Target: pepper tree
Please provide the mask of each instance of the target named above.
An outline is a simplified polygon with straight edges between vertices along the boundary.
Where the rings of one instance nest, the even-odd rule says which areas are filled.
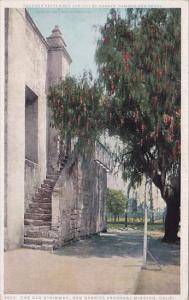
[[[103,111],[103,107],[99,104],[102,97],[102,89],[99,84],[97,80],[93,80],[91,72],[85,71],[82,76],[78,80],[74,77],[68,76],[57,85],[51,86],[49,91],[48,98],[49,105],[53,113],[53,122],[52,126],[56,127],[59,131],[59,135],[62,141],[65,141],[68,133],[71,134],[72,138],[77,137],[78,139],[78,150],[83,152],[83,150],[86,151],[92,150],[91,147],[95,141],[99,138],[104,128],[101,123]]]
[[[181,34],[180,9],[128,9],[125,18],[121,17],[118,11],[112,8],[105,24],[101,29],[101,37],[98,42],[96,54],[96,59],[99,69],[99,76],[109,96],[108,110],[109,116],[109,134],[119,136],[126,146],[122,156],[122,163],[125,177],[139,182],[144,174],[152,179],[153,183],[160,189],[161,194],[167,205],[167,210],[164,241],[173,242],[177,239],[179,221],[180,197],[180,122],[181,76],[180,72],[181,62]]]

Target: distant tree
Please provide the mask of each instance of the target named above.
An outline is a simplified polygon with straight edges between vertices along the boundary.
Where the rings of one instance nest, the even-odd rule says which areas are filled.
[[[127,198],[123,193],[121,190],[108,189],[107,194],[107,203],[106,201],[108,211],[113,214],[114,218],[114,222],[118,218],[120,214],[123,214],[127,205]]]

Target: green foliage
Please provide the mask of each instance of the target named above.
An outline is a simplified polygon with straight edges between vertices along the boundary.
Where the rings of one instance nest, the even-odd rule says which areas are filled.
[[[76,78],[68,76],[56,86],[51,86],[48,97],[48,101],[53,113],[54,125],[59,131],[62,140],[66,139],[66,134],[68,131],[71,132],[72,137],[78,137],[81,145],[86,145],[90,146],[99,136],[102,129],[102,125],[99,121],[103,119],[101,116],[102,112],[99,104],[101,99],[102,91],[97,81],[93,80],[91,73],[84,72],[83,76],[78,80]]]
[[[127,198],[123,193],[121,190],[108,189],[107,192],[107,201],[106,203],[108,211],[114,215],[116,217],[120,214],[124,213],[124,211],[127,205]]]
[[[170,184],[174,190],[176,186],[175,180],[179,186],[180,166],[180,123],[181,75],[180,71],[181,63],[181,55],[180,32],[181,28],[180,19],[180,9],[133,9],[127,10],[125,19],[121,18],[119,11],[112,9],[108,15],[106,23],[101,29],[101,37],[98,42],[96,53],[96,61],[98,65],[99,78],[106,91],[108,100],[105,104],[106,108],[107,126],[110,135],[118,135],[125,145],[120,161],[123,167],[123,179],[129,179],[133,182],[140,182],[144,173],[152,178],[159,177],[156,183],[161,190],[163,197],[167,192],[167,188]]]

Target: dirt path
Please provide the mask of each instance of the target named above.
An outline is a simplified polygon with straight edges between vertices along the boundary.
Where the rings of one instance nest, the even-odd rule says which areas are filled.
[[[169,244],[161,243],[160,238],[161,240],[162,233],[156,232],[151,232],[149,240],[149,249],[151,253],[155,258],[161,266],[161,270],[158,270],[157,265],[152,264],[152,260],[148,256],[148,261],[147,270],[142,270],[139,277],[138,285],[136,290],[136,294],[179,294],[180,292],[180,245],[173,245]]]
[[[161,271],[153,270],[142,270],[139,277],[138,285],[137,289],[135,293],[141,295],[156,294],[160,295],[160,294],[164,295],[168,294],[172,295],[179,294],[180,292],[180,271],[178,266],[163,266]]]
[[[9,293],[58,294],[179,294],[180,288],[180,246],[161,243],[160,237],[163,233],[152,232],[149,241],[149,250],[161,266],[161,271],[158,271],[157,265],[152,264],[148,256],[148,261],[147,270],[141,270],[142,262],[143,237],[142,232],[134,231],[130,231],[126,232],[117,230],[111,232],[76,242],[52,253],[41,251],[22,249],[5,252],[5,293]]]
[[[133,294],[135,290],[138,277],[140,272],[142,259],[141,260],[142,250],[142,233],[133,231],[129,232],[112,231],[111,233],[105,234],[81,241],[75,243],[52,253],[35,250],[21,249],[5,252],[5,293],[28,293],[63,294]]]

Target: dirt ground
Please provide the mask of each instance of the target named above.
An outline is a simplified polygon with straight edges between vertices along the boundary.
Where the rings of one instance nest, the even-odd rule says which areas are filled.
[[[153,294],[168,294],[172,295],[180,293],[180,245],[174,245],[162,243],[161,240],[162,232],[150,232],[150,235],[148,243],[150,252],[155,259],[155,264],[153,260],[149,255],[147,258],[147,264],[146,269],[141,271],[138,282],[138,285],[135,293],[144,295]],[[159,270],[157,263],[160,264],[161,270]]]
[[[95,236],[89,239],[79,241],[52,253],[37,250],[21,249],[5,252],[5,293],[36,294],[129,294],[134,294],[136,287],[136,283],[141,269],[142,257],[142,234],[137,232],[128,233],[120,232],[113,232],[99,236]]]
[[[179,245],[170,245],[161,243],[159,233],[152,233],[148,243],[150,252],[161,266],[161,270],[159,272],[157,265],[153,263],[150,257],[148,257],[147,264],[147,269],[141,271],[142,261],[143,239],[143,233],[138,231],[130,230],[131,231],[112,230],[106,234],[79,241],[51,253],[38,250],[20,249],[5,252],[5,294],[95,294],[179,294],[180,288],[179,276],[180,272],[179,264],[180,262],[180,249]]]
[[[179,294],[180,292],[180,271],[178,266],[165,266],[167,267],[162,267],[162,271],[152,270],[142,270],[139,277],[138,284],[135,294],[149,295],[150,294],[161,294],[163,295],[168,294],[172,295]]]

